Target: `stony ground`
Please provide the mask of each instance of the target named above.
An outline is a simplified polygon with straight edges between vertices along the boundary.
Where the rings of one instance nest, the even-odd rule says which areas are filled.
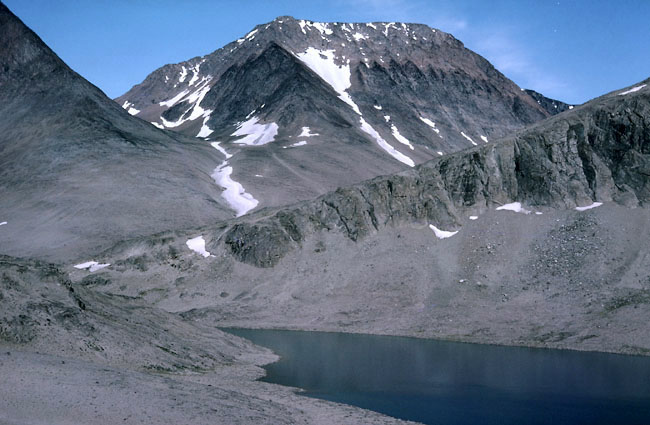
[[[35,424],[319,424],[341,423],[356,424],[403,423],[369,411],[299,396],[290,388],[254,381],[264,373],[260,366],[278,358],[268,350],[210,326],[189,323],[177,315],[143,305],[137,299],[102,294],[70,281],[66,274],[51,264],[0,256],[0,298],[3,306],[0,316],[0,425]]]
[[[0,356],[0,372],[3,378],[0,384],[0,425],[43,424],[269,424],[390,424],[407,423],[364,410],[296,395],[291,388],[252,381],[251,370],[218,370],[200,375],[153,374],[103,366],[73,358],[18,351],[3,350]]]
[[[629,209],[611,203],[586,211],[541,209],[542,215],[489,210],[475,220],[466,219],[456,236],[438,240],[425,223],[386,228],[356,243],[338,234],[324,231],[309,238],[272,268],[262,269],[237,262],[226,252],[213,251],[213,257],[203,258],[186,249],[173,259],[159,260],[155,256],[169,247],[152,247],[149,255],[138,254],[139,267],[116,259],[117,269],[101,273],[107,279],[97,290],[144,298],[147,302],[203,324],[248,327],[269,327],[404,335],[512,345],[523,345],[642,354],[650,353],[650,335],[647,331],[650,296],[650,259],[647,246],[649,211],[644,208]]]
[[[482,211],[476,220],[464,219],[455,236],[439,240],[424,222],[388,226],[356,242],[337,232],[322,231],[305,239],[300,248],[289,253],[272,268],[260,268],[237,261],[224,248],[206,259],[182,246],[196,231],[128,243],[102,255],[112,266],[95,273],[6,257],[2,258],[2,304],[13,307],[3,310],[0,349],[0,393],[0,424],[79,423],[398,423],[393,419],[356,408],[300,397],[291,389],[255,381],[263,372],[259,366],[275,359],[273,353],[217,330],[219,326],[260,327],[402,335],[476,342],[602,351],[649,355],[650,334],[646,329],[650,319],[650,257],[647,247],[649,210],[608,203],[585,212],[529,207],[531,214],[491,210]]]

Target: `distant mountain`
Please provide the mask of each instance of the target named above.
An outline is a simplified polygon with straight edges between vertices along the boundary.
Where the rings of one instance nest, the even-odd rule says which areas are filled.
[[[270,23],[258,26],[245,36],[208,55],[158,69],[115,101],[132,114],[157,126],[193,136],[206,138],[233,157],[223,164],[223,177],[242,184],[247,197],[231,196],[231,203],[238,211],[247,211],[254,206],[275,206],[313,197],[335,188],[379,175],[395,172],[444,154],[482,144],[551,115],[547,109],[495,69],[488,61],[468,49],[451,35],[424,25],[395,23],[323,23],[280,17]]]
[[[529,89],[525,89],[525,92],[529,94],[535,101],[551,115],[555,115],[559,113],[563,112],[567,110],[573,109],[575,105],[566,104],[564,102],[549,98],[533,90]]]
[[[201,140],[159,130],[149,124],[131,116],[100,91],[69,68],[42,41],[2,4],[0,5],[0,200],[0,233],[0,253],[18,256],[34,256],[57,260],[83,255],[86,250],[111,245],[120,240],[168,229],[204,224],[233,215],[210,175],[223,158],[221,154]]]

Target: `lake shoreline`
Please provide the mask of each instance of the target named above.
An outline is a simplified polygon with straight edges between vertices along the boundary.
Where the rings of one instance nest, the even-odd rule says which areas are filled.
[[[223,328],[228,332],[274,351],[280,359],[264,366],[267,375],[257,379],[261,383],[271,383],[290,387],[299,395],[347,404],[389,415],[397,418],[425,423],[464,425],[480,423],[518,424],[523,423],[572,425],[576,424],[645,423],[650,419],[650,359],[646,356],[632,356],[609,353],[476,344],[418,338],[333,332]],[[464,406],[460,415],[459,406]]]

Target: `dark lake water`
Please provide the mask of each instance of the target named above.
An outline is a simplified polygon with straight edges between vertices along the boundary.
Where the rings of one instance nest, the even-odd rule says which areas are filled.
[[[267,375],[263,381],[305,389],[304,395],[353,405],[383,413],[395,417],[431,424],[499,424],[565,424],[650,425],[650,358],[609,354],[468,344],[408,338],[334,333],[267,330],[227,329],[228,331],[271,349],[281,356],[281,360],[266,367]]]

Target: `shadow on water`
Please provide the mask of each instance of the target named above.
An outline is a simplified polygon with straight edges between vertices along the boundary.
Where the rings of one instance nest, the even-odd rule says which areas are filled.
[[[398,337],[335,333],[270,330],[223,329],[274,351],[282,357],[278,362],[266,366],[267,374],[263,381],[305,389],[304,395],[357,406],[399,418],[431,424],[484,424],[488,425],[529,424],[592,424],[650,425],[650,358],[599,353],[482,345]]]

